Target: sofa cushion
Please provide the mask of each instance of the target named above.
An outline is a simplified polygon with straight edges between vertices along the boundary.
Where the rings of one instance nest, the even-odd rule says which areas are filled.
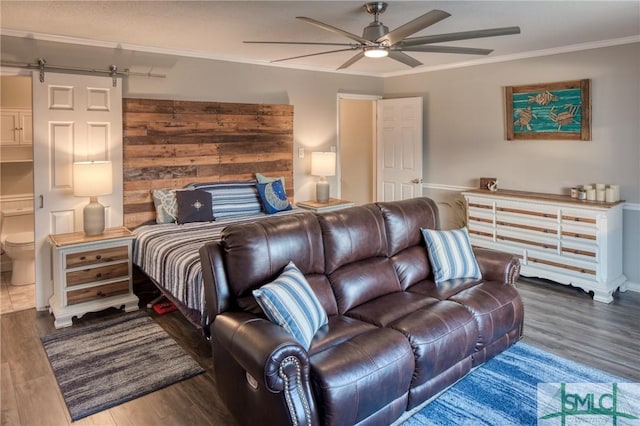
[[[523,305],[515,286],[493,281],[486,281],[455,294],[449,299],[464,306],[468,311],[472,313],[478,325],[478,335],[476,345],[476,351],[482,350],[487,345],[501,338],[519,327],[523,319]]]
[[[435,393],[443,389],[432,386],[422,387],[434,378],[459,364],[465,366],[464,374],[471,369],[471,357],[475,349],[478,332],[478,327],[474,316],[463,306],[457,303],[449,301],[439,301],[409,314],[388,325],[389,328],[399,331],[406,336],[412,347],[415,357],[415,369],[411,386],[412,390],[408,406],[412,407],[429,398]],[[443,386],[450,384],[445,382]]]
[[[320,412],[320,424],[339,424],[344,425],[367,424],[366,420],[391,407],[392,411],[387,417],[392,421],[398,418],[406,408],[407,395],[414,369],[414,356],[410,345],[406,338],[396,331],[376,328],[310,356],[311,368],[311,376],[316,402]]]
[[[424,246],[420,229],[435,229],[438,225],[438,210],[434,201],[428,198],[413,198],[405,200],[390,202],[384,202],[376,203],[379,207],[384,220],[384,224],[387,235],[387,240],[389,256],[392,256],[404,249],[418,245]]]
[[[391,323],[412,313],[419,309],[432,305],[439,302],[437,299],[427,297],[414,293],[399,291],[394,293],[388,294],[377,298],[360,305],[355,308],[348,311],[346,315],[380,327],[386,327]]]
[[[338,269],[328,276],[333,290],[339,313],[343,314],[357,306],[384,295],[401,291],[399,283],[391,262],[387,257],[375,257],[369,259],[358,261],[344,266]]]
[[[281,326],[296,338],[305,349],[309,348],[313,337],[318,329],[327,323],[327,315],[304,277],[293,262],[289,262],[277,279],[253,291],[254,296],[268,318],[273,322]]]
[[[317,217],[321,227],[324,241],[325,273],[330,274],[341,266],[360,260],[387,255],[386,237],[381,213],[375,205],[371,204],[332,212],[324,213]]]
[[[316,333],[311,343],[311,346],[307,352],[311,355],[320,352],[330,347],[338,345],[359,335],[378,328],[374,325],[343,315],[329,315],[327,324],[321,327]]]
[[[421,236],[421,244],[404,249],[391,257],[392,262],[400,283],[402,290],[406,290],[416,283],[429,279],[432,280],[432,275],[431,273],[430,262]]]
[[[462,278],[481,278],[481,274],[480,269],[474,255],[466,228],[457,230],[439,231],[427,229],[423,229],[422,233],[425,239],[435,281],[438,284],[449,279]]]
[[[230,295],[235,299],[245,296],[250,296],[252,290],[274,280],[291,260],[304,275],[313,274],[322,274],[324,270],[324,257],[321,231],[314,213],[302,212],[295,214],[270,217],[258,222],[228,225],[221,233],[220,244],[224,259],[224,264]]]

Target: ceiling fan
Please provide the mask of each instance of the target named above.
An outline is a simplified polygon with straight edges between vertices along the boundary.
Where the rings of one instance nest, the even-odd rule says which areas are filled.
[[[521,29],[516,26],[414,37],[410,36],[450,16],[447,12],[435,9],[420,16],[391,31],[379,20],[380,14],[384,13],[387,7],[387,2],[369,2],[364,5],[364,9],[370,14],[374,15],[374,21],[364,28],[362,37],[308,17],[296,17],[301,20],[328,31],[342,35],[357,43],[290,42],[284,41],[244,41],[244,43],[263,44],[278,44],[332,46],[342,46],[340,49],[279,59],[271,62],[277,62],[306,57],[353,50],[358,50],[357,54],[341,65],[338,70],[347,68],[364,57],[378,58],[387,56],[408,66],[415,67],[424,64],[403,52],[421,52],[488,55],[493,50],[487,49],[432,45],[436,43],[506,35],[519,34]]]

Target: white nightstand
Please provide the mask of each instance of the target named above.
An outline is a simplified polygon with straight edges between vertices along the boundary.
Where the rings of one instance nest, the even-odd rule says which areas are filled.
[[[50,300],[50,311],[55,317],[54,326],[58,328],[71,326],[73,316],[82,317],[85,313],[99,311],[110,307],[123,308],[127,312],[138,310],[138,298],[133,294],[132,283],[132,249],[133,233],[124,227],[106,229],[103,234],[96,236],[86,236],[83,232],[49,235],[53,250],[53,266],[54,294]]]
[[[327,203],[320,203],[315,201],[311,201],[297,202],[295,206],[305,209],[318,213],[333,211],[351,207],[355,204],[350,201],[343,200],[332,198],[331,197]]]

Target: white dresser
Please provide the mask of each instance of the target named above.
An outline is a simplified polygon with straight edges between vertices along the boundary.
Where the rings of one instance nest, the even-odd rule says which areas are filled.
[[[610,303],[613,299],[612,294],[619,288],[621,292],[626,290],[626,279],[622,272],[622,250],[623,202],[609,203],[577,200],[567,196],[507,190],[490,191],[481,189],[463,192],[467,205],[468,230],[473,245],[494,249],[514,254],[521,259],[521,276],[546,278],[563,284],[571,284],[593,293],[595,301]]]

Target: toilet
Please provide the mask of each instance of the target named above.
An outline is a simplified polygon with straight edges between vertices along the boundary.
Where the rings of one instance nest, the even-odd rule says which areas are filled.
[[[0,216],[0,243],[5,254],[11,259],[12,265],[12,271],[10,283],[13,285],[27,285],[34,284],[35,280],[35,266],[34,259],[35,255],[34,234],[34,217],[32,208],[23,208],[19,209],[6,209],[1,211]]]

